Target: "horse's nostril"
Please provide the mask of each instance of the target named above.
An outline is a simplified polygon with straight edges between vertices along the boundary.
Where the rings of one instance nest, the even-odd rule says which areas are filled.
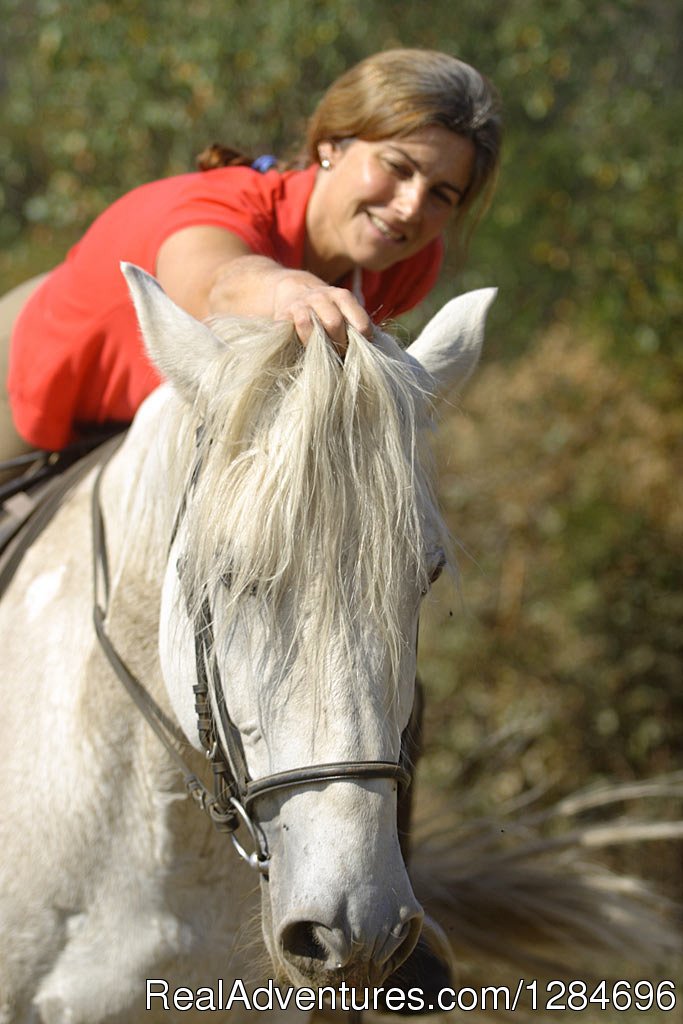
[[[335,935],[323,926],[314,922],[302,921],[287,926],[282,933],[282,945],[283,951],[289,959],[304,959],[324,964],[336,957],[331,942],[327,941],[327,935],[331,938]],[[343,966],[338,961],[334,966]]]
[[[338,971],[349,968],[353,963],[364,964],[366,969],[374,961],[376,969],[384,973],[392,972],[412,952],[421,929],[421,915],[415,915],[406,921],[400,922],[387,934],[383,943],[374,947],[370,943],[365,948],[362,942],[352,943],[341,928],[329,928],[315,921],[297,921],[286,926],[281,933],[281,949],[286,961],[307,973],[311,970]]]
[[[387,973],[395,970],[412,952],[418,940],[422,927],[422,914],[416,914],[403,921],[400,921],[392,928],[382,949],[377,952],[376,957],[377,963],[382,965]]]

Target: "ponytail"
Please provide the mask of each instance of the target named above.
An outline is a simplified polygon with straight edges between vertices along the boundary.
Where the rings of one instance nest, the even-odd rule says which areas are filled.
[[[218,143],[214,143],[203,150],[196,158],[196,166],[199,171],[207,171],[222,167],[235,166],[251,166],[254,161],[251,157],[233,148],[224,146]]]

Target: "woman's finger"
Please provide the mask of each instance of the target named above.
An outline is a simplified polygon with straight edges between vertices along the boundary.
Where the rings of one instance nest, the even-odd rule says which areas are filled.
[[[343,289],[330,288],[312,290],[292,303],[288,311],[288,318],[292,319],[298,336],[303,344],[307,344],[316,319],[340,353],[345,352],[347,345],[347,326],[351,326],[366,338],[372,339],[373,325],[366,312],[351,293]]]

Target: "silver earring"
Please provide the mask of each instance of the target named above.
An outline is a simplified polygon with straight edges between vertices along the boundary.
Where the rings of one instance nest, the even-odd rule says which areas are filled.
[[[320,161],[320,165],[323,170],[329,170],[331,167],[331,162],[327,157],[323,157]]]

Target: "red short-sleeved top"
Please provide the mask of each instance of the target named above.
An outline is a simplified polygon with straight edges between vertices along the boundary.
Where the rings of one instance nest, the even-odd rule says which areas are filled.
[[[148,359],[140,337],[133,308],[119,264],[122,259],[154,273],[158,251],[164,240],[182,228],[200,225],[220,226],[236,234],[254,251],[291,268],[303,268],[306,209],[318,170],[314,165],[302,171],[260,173],[248,167],[223,168],[173,177],[141,186],[115,202],[97,220],[27,302],[14,326],[7,388],[17,430],[30,443],[48,449],[60,449],[76,437],[80,426],[130,421],[144,398],[160,383],[159,375]],[[377,323],[414,307],[434,286],[442,261],[442,243],[439,238],[417,254],[383,272],[363,271],[362,286],[366,309]]]

